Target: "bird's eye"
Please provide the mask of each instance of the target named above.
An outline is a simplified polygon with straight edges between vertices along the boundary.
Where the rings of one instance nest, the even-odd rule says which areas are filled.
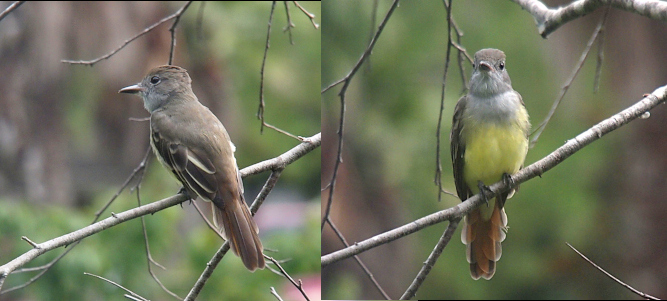
[[[499,65],[498,69],[500,70],[504,70],[505,64],[504,62],[500,62]]]
[[[158,76],[154,76],[150,79],[150,83],[152,84],[156,84],[160,82],[160,77]]]
[[[476,67],[476,65],[474,62],[472,65],[473,69],[477,68]]]

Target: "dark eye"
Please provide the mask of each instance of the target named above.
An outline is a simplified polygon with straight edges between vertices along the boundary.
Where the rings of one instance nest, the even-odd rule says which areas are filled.
[[[499,65],[498,69],[500,70],[504,70],[505,64],[504,62],[500,62]]]
[[[150,83],[152,84],[156,84],[160,82],[160,77],[158,76],[154,76],[150,79]]]

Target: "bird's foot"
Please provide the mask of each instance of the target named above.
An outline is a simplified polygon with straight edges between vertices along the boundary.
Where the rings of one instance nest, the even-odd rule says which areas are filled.
[[[183,194],[187,196],[190,202],[191,205],[194,199],[191,195],[189,191],[183,186],[182,186],[177,194]],[[181,205],[180,203],[181,207],[182,207],[182,202]]]
[[[489,188],[489,187],[485,185],[482,181],[478,181],[478,188],[482,197],[485,202],[487,207],[489,206],[489,204],[487,194],[493,194],[493,193]]]

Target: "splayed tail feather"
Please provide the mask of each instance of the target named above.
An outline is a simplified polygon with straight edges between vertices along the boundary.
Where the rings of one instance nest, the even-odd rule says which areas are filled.
[[[223,238],[229,242],[232,252],[241,258],[244,264],[248,270],[253,271],[257,269],[263,269],[265,266],[265,261],[263,255],[263,247],[258,235],[258,229],[247,206],[238,202],[231,202],[230,206],[226,206],[225,210],[220,210],[217,206],[213,205],[214,220],[218,228],[222,230]]]
[[[470,270],[472,278],[476,280],[480,278],[491,279],[495,273],[496,263],[500,258],[502,254],[501,242],[505,239],[507,226],[507,217],[499,202],[493,200],[489,202],[489,207],[494,206],[490,215],[486,220],[484,212],[492,209],[483,204],[466,216],[462,233],[462,241],[466,246],[466,255],[467,259],[470,264]]]

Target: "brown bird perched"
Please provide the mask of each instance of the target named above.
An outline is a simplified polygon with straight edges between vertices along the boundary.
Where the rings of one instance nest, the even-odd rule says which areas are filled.
[[[265,268],[262,245],[258,235],[258,229],[244,200],[242,182],[234,155],[235,147],[222,123],[208,108],[200,103],[192,90],[191,79],[186,70],[180,67],[167,65],[155,68],[148,73],[140,83],[120,89],[119,93],[137,94],[142,97],[146,109],[150,114],[150,142],[153,150],[160,162],[174,174],[191,196],[200,196],[203,200],[213,202],[214,223],[222,230],[223,236],[230,244],[233,253],[240,257],[247,268],[251,271]]]

